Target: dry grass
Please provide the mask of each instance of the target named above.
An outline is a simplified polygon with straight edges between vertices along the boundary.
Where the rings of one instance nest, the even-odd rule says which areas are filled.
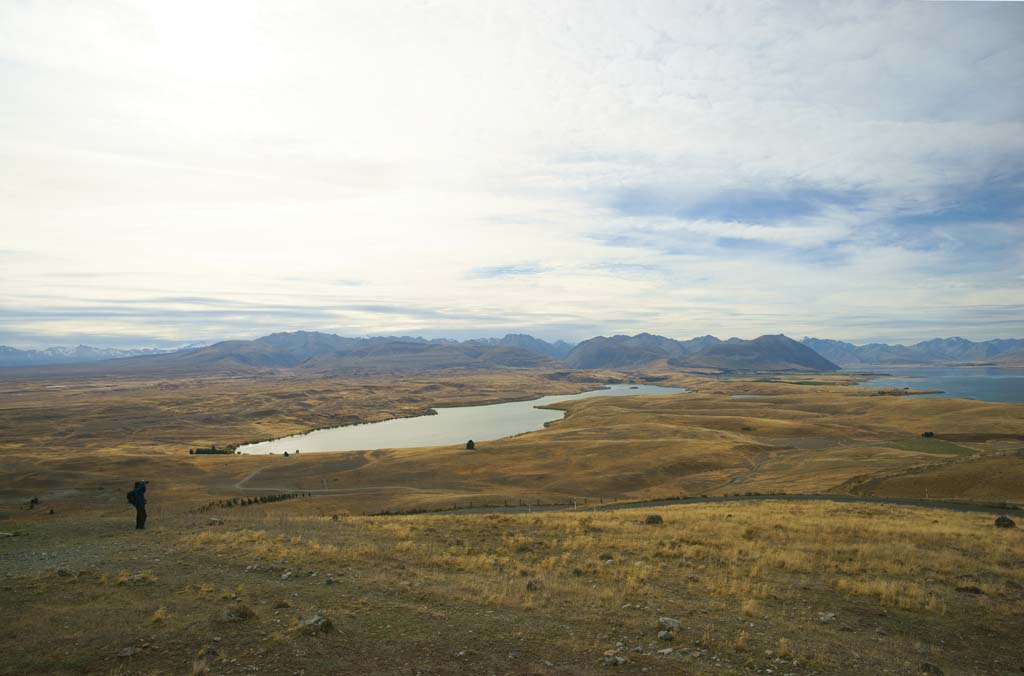
[[[824,503],[744,503],[663,507],[664,526],[643,525],[644,511],[491,515],[324,518],[242,512],[224,526],[209,528],[185,517],[149,544],[147,555],[161,558],[160,568],[145,574],[112,574],[103,594],[99,576],[45,576],[3,599],[6,607],[42,626],[69,618],[121,613],[125,607],[161,605],[148,625],[158,638],[123,636],[122,628],[82,623],[74,640],[87,664],[131,640],[182,647],[162,654],[147,653],[146,663],[184,671],[213,634],[225,639],[202,656],[216,673],[231,673],[230,664],[298,663],[310,673],[330,671],[339,655],[371,672],[400,672],[400,660],[430,644],[434,672],[457,668],[459,650],[475,655],[470,671],[499,670],[506,653],[527,651],[530,660],[563,665],[563,674],[602,671],[601,654],[623,642],[631,661],[657,673],[699,673],[746,673],[761,666],[833,674],[876,673],[908,659],[907,646],[917,646],[951,673],[998,673],[994,656],[1013,657],[1011,630],[1024,619],[1024,539],[1020,532],[996,530],[987,516],[919,509]],[[658,654],[657,619],[663,615],[681,620],[671,658]],[[303,621],[322,609],[337,631],[308,630]],[[394,664],[364,647],[389,642]],[[19,628],[17,641],[42,639]],[[237,608],[245,621],[225,621]]]

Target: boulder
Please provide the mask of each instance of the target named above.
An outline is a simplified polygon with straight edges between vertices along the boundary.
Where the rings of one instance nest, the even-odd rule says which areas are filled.
[[[216,517],[212,517],[207,520],[207,525],[211,526],[220,525],[224,525],[224,520]]]
[[[644,523],[647,525],[660,525],[664,523],[663,519],[660,515],[656,514],[651,514],[645,517]]]
[[[944,672],[937,666],[933,664],[925,662],[920,667],[918,671],[920,676],[944,676]]]
[[[333,623],[322,610],[316,613],[312,616],[300,622],[300,627],[303,632],[309,634],[325,633],[331,631]]]
[[[995,526],[999,528],[1012,528],[1016,527],[1016,523],[1011,519],[1005,515],[1001,515],[995,519]]]
[[[674,640],[674,632],[667,630],[661,630],[658,634],[658,639],[666,641],[670,641]]]

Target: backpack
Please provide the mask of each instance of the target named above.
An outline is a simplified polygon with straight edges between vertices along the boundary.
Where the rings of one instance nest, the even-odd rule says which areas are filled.
[[[136,495],[134,489],[129,491],[128,491],[126,496],[128,503],[134,506],[136,503]]]

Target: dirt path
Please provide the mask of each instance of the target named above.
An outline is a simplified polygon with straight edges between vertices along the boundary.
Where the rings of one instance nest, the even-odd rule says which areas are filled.
[[[438,512],[437,515],[454,514],[529,513],[543,511],[598,511],[648,508],[671,505],[758,501],[829,501],[843,503],[858,503],[918,507],[948,510],[962,512],[975,512],[995,514],[1016,513],[1024,508],[1016,505],[1009,505],[1005,507],[967,503],[947,502],[905,498],[881,498],[858,496],[819,494],[794,494],[790,495],[746,496],[720,496],[685,498],[618,503],[577,508],[569,505],[526,506],[520,507],[467,508]]]
[[[365,493],[388,491],[416,491],[420,489],[404,486],[382,486],[324,489],[307,489],[292,487],[278,487],[268,486],[252,487],[245,485],[270,465],[257,469],[233,485],[236,490],[255,492],[293,493],[294,492],[320,494],[342,494]]]

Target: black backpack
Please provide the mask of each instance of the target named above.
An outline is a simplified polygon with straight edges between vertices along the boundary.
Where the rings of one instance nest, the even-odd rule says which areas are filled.
[[[126,496],[128,503],[134,506],[136,503],[136,495],[134,489],[128,491]]]

